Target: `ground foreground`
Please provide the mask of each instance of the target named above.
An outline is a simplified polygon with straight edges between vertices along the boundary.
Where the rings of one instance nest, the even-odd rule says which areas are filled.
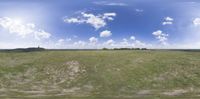
[[[167,51],[150,51],[145,51],[53,51],[31,52],[0,52],[0,99],[8,98],[11,99],[191,99],[200,99],[200,52]]]

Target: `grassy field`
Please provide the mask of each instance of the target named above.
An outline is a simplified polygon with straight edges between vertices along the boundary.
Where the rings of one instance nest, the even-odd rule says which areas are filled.
[[[0,52],[0,99],[6,98],[12,99],[191,99],[200,99],[200,52],[169,51],[150,51],[145,51],[53,51],[31,52]]]

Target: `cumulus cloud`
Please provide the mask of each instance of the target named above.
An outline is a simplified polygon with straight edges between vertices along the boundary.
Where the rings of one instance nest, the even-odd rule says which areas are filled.
[[[156,39],[158,39],[161,44],[166,45],[167,43],[168,38],[166,38],[170,35],[164,33],[160,30],[158,30],[152,33],[152,35],[154,35]]]
[[[25,24],[18,20],[12,19],[8,17],[4,17],[0,18],[0,26],[5,29],[9,31],[10,34],[15,34],[24,38],[25,37],[29,35],[33,35],[37,40],[49,38],[51,35],[51,34],[41,29],[37,29],[35,25],[36,24],[31,23]]]
[[[100,33],[100,37],[108,37],[112,35],[111,31],[105,30]]]
[[[200,24],[200,18],[196,18],[193,20],[193,24],[196,26],[199,26]]]
[[[136,39],[135,36],[131,36],[130,39],[131,40],[135,40]]]
[[[161,24],[165,25],[169,25],[173,24],[174,19],[170,17],[165,17],[164,20],[165,21]]]
[[[74,46],[77,46],[82,47],[86,46],[87,43],[83,41],[77,41],[79,42],[74,42]]]
[[[51,35],[51,34],[43,30],[37,30],[33,32],[35,36],[35,39],[39,40],[44,38],[45,39],[50,37]]]
[[[121,43],[120,41],[120,44],[125,46],[129,45],[129,43],[127,39],[125,37],[122,41]]]
[[[108,45],[114,45],[115,41],[111,39],[107,41],[103,44]]]
[[[149,46],[149,45],[137,39],[136,38],[135,36],[131,36],[130,38],[131,42],[131,46],[136,47],[145,47]]]
[[[69,18],[64,18],[64,22],[69,23],[73,23],[84,24],[82,23],[87,24],[89,24],[93,27],[98,30],[99,29],[107,25],[107,21],[111,21],[115,19],[114,18],[116,15],[116,13],[107,13],[95,15],[94,14],[82,12],[81,15],[81,16]]]
[[[97,1],[92,3],[99,5],[113,6],[129,6],[125,3],[119,2],[111,2],[101,1]]]
[[[137,47],[149,47],[149,45],[139,40],[132,40],[124,38],[121,42],[114,41],[113,39],[110,39],[102,43],[98,43],[97,45],[98,39],[99,38],[94,37],[90,37],[89,40],[89,42],[83,41],[79,40],[81,41],[76,41],[72,43],[66,43],[66,40],[65,39],[61,39],[57,40],[57,42],[55,48],[79,48],[77,49],[81,48],[79,49],[87,48],[85,49],[90,48],[105,48],[103,47],[112,48],[128,47],[130,48]]]
[[[134,40],[136,41],[132,44],[136,47],[146,47],[146,44],[145,43],[138,40]]]
[[[98,42],[98,38],[92,37],[90,38],[89,39],[90,43],[92,44],[96,44]]]
[[[67,47],[68,45],[68,47],[73,45],[72,39],[70,38],[64,38],[66,39],[61,38],[59,39],[58,39],[56,43],[55,42],[56,47],[63,48]],[[74,43],[75,43],[75,42],[74,41]],[[54,45],[54,44],[53,43],[53,45]]]
[[[137,47],[141,48],[142,47],[150,47],[150,44],[147,44],[135,38],[135,36],[132,36],[128,39],[124,38],[123,40],[122,38],[122,41],[118,43],[115,43],[115,46],[118,47],[125,47],[130,48]]]
[[[165,20],[166,21],[173,21],[174,19],[170,17],[166,17]]]
[[[61,43],[65,41],[64,39],[59,39],[58,42]]]
[[[58,46],[63,45],[65,41],[64,39],[59,39],[56,44]]]

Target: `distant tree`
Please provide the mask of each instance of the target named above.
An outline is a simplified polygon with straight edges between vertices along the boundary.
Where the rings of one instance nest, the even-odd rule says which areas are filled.
[[[147,50],[147,48],[115,48],[112,50]]]
[[[141,48],[141,50],[147,50],[147,48]]]
[[[108,50],[108,48],[104,48],[101,50]]]
[[[132,48],[132,50],[140,50],[140,48]]]
[[[119,50],[119,48],[115,48],[112,50]]]

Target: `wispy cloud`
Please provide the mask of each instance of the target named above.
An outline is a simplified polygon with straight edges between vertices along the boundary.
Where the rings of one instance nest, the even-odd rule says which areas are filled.
[[[140,12],[140,13],[144,11],[143,9],[135,9],[136,12]]]
[[[99,5],[113,6],[129,6],[125,3],[119,2],[113,2],[101,1],[97,1],[92,3]]]

